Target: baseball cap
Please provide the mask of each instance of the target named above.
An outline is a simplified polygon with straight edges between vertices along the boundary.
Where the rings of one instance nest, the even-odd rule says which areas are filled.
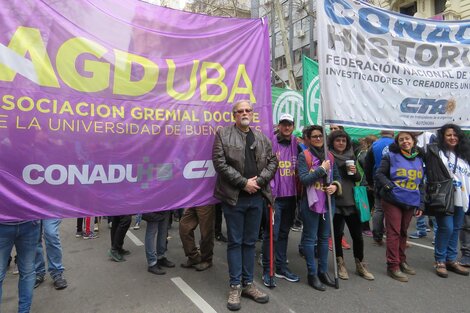
[[[293,116],[287,113],[284,113],[280,116],[279,121],[280,124],[283,121],[287,121],[293,123],[294,123],[294,119]]]

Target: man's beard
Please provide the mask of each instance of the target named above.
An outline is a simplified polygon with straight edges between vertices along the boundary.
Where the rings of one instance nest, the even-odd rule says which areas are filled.
[[[241,119],[240,124],[241,126],[246,127],[250,125],[250,120],[246,118],[245,119]]]

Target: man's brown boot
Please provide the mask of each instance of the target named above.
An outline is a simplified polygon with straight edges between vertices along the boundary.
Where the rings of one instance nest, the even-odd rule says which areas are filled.
[[[445,263],[443,262],[436,262],[434,268],[435,266],[436,274],[441,277],[446,278],[448,277],[448,274]]]
[[[466,268],[460,265],[458,262],[454,261],[449,261],[447,262],[446,263],[446,267],[448,271],[451,271],[457,274],[465,276],[469,276],[469,270]]]

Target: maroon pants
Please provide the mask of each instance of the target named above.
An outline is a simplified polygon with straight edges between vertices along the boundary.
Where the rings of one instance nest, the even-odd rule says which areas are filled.
[[[405,253],[407,237],[407,230],[414,214],[414,210],[405,210],[382,200],[381,201],[385,217],[386,237],[386,257],[388,269],[395,271],[399,269],[399,264],[407,261]]]

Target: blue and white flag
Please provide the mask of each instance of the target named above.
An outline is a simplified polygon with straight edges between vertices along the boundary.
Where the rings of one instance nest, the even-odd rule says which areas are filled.
[[[419,19],[380,9],[360,1],[344,0],[326,0],[317,2],[318,26],[318,51],[323,108],[325,112],[325,123],[330,123],[369,128],[403,130],[429,130],[436,129],[446,123],[455,123],[468,130],[470,125],[470,21],[440,21]]]

